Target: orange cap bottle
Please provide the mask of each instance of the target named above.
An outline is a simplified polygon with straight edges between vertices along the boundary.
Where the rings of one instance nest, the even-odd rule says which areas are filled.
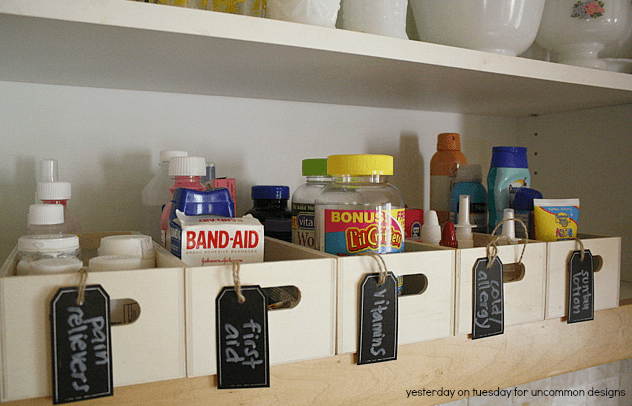
[[[430,209],[436,211],[438,216],[439,222],[442,225],[449,220],[450,204],[450,196],[455,180],[458,167],[463,164],[468,164],[464,155],[460,150],[460,135],[457,133],[442,133],[438,135],[437,148],[437,152],[433,155],[430,165]]]

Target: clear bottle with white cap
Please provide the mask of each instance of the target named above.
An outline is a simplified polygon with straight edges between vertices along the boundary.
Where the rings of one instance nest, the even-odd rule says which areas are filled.
[[[40,267],[36,267],[36,272],[46,269],[48,274],[52,272],[51,268],[57,269],[57,272],[69,272],[77,267],[78,264],[76,260],[80,260],[80,248],[78,236],[66,234],[48,234],[44,235],[29,235],[23,236],[18,239],[17,247],[18,255],[20,259],[16,267],[16,275],[28,275],[33,273],[31,263],[42,259],[70,259],[74,260],[66,264],[72,270],[65,270],[55,267],[61,264],[59,262],[55,265],[48,263],[39,263]]]
[[[157,242],[161,242],[160,225],[162,212],[164,205],[168,203],[171,197],[169,187],[173,184],[173,180],[169,175],[169,163],[171,158],[177,156],[189,156],[187,151],[164,150],[160,152],[159,170],[142,190],[143,218],[142,233],[150,236]]]
[[[62,205],[58,204],[34,204],[29,206],[29,212],[27,216],[27,235],[54,234],[62,234],[66,233],[66,226],[64,223],[64,209]]]
[[[202,177],[206,175],[206,160],[202,157],[191,157],[177,156],[171,158],[169,166],[169,176],[174,179],[173,183],[169,188],[170,193],[169,200],[165,205],[162,212],[161,221],[161,241],[163,245],[169,249],[170,245],[170,240],[167,236],[169,225],[169,217],[171,209],[171,199],[176,188],[183,188],[201,191],[206,190],[205,186],[201,184]]]
[[[78,219],[68,210],[67,203],[71,196],[71,183],[67,182],[39,182],[37,185],[37,197],[43,204],[52,205],[60,205],[63,207],[65,228],[64,233],[75,234],[81,234],[81,228]]]

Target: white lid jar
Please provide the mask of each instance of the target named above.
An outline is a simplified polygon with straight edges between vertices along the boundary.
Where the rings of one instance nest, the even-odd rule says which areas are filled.
[[[405,205],[400,191],[388,182],[388,176],[393,175],[393,157],[388,155],[360,154],[362,155],[335,155],[328,157],[327,168],[334,182],[324,187],[316,197],[315,206],[316,238],[317,249],[336,255],[354,255],[370,252],[382,254],[402,252],[404,248],[405,224]]]
[[[140,258],[140,269],[151,268],[155,268],[155,252],[152,239],[150,236],[139,234],[133,234],[131,235],[116,235],[104,237],[100,240],[100,246],[97,252],[99,256],[110,255],[128,255]]]
[[[20,259],[16,269],[18,275],[25,275],[31,273],[31,269],[30,262],[47,258],[67,258],[80,259],[80,249],[78,236],[69,234],[45,234],[43,235],[29,235],[20,237],[18,240],[17,248]]]

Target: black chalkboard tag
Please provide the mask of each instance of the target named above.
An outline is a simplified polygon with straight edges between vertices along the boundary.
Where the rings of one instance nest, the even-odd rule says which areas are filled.
[[[498,335],[504,333],[504,297],[503,286],[502,263],[497,257],[491,267],[487,270],[488,258],[479,258],[474,267],[472,329],[472,339],[478,339]]]
[[[589,250],[584,250],[584,260],[581,261],[581,251],[574,251],[572,254],[568,264],[569,273],[568,286],[568,304],[567,323],[573,323],[594,320],[594,267],[593,256]]]
[[[84,400],[113,395],[112,350],[110,324],[110,297],[101,285],[87,285],[85,289],[85,299],[82,305],[77,305],[78,287],[60,288],[50,302],[51,337],[52,349],[53,404],[59,404]]]
[[[237,294],[234,287],[224,287],[216,299],[217,371],[218,375],[218,389],[269,387],[270,382],[267,299],[260,286],[241,286],[241,292],[245,298],[245,302],[239,303]]]
[[[361,283],[360,296],[359,339],[357,364],[361,365],[392,360],[397,360],[398,334],[398,303],[397,280],[392,272],[388,272],[382,285],[378,287],[379,273],[367,274]]]

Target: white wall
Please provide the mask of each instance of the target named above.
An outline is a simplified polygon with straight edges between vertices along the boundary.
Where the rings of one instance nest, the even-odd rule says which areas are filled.
[[[580,198],[579,232],[622,237],[622,279],[632,282],[632,216],[629,211],[632,197],[632,105],[597,109],[590,109],[561,114],[552,114],[519,119],[519,143],[528,147],[533,187],[541,191],[546,198]]]
[[[470,163],[480,163],[486,171],[490,161],[492,146],[515,143],[518,124],[515,119],[362,107],[104,89],[4,82],[0,82],[0,212],[5,220],[0,227],[0,261],[4,261],[20,235],[25,234],[28,205],[34,202],[36,161],[42,158],[57,158],[60,166],[60,180],[73,182],[73,197],[68,207],[80,219],[84,231],[106,231],[140,229],[142,216],[141,191],[157,169],[159,151],[163,149],[182,149],[214,161],[218,176],[236,177],[238,190],[237,212],[241,214],[251,207],[250,186],[257,184],[286,184],[293,190],[305,181],[301,174],[301,160],[341,153],[379,153],[395,155],[395,173],[392,183],[401,189],[409,206],[428,208],[429,162],[436,149],[436,135],[441,132],[460,132],[462,137],[463,150]]]

